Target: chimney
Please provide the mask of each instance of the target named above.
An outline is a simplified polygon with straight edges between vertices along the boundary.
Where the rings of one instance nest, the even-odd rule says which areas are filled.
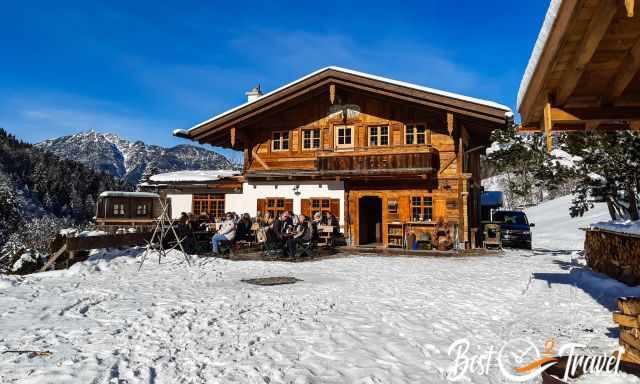
[[[249,91],[244,94],[247,96],[247,102],[252,102],[256,100],[264,94],[261,92],[261,88],[259,83],[258,85],[254,87]]]

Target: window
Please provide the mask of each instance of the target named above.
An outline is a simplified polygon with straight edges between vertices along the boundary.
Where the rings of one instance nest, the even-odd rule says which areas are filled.
[[[326,212],[331,213],[330,200],[329,198],[318,198],[314,199],[311,199],[311,217],[313,217],[317,212],[324,213]]]
[[[411,196],[411,209],[412,215],[411,217],[412,221],[420,222],[425,221],[431,221],[432,217],[432,197],[428,196]]]
[[[136,214],[139,216],[146,216],[148,212],[148,208],[147,204],[138,204],[136,208]]]
[[[319,149],[321,141],[320,138],[320,129],[311,129],[309,130],[303,130],[303,149]]]
[[[224,218],[225,210],[225,196],[221,193],[206,193],[202,194],[194,194],[192,200],[192,212],[196,215],[205,214],[209,216],[213,215],[214,218],[220,220]]]
[[[285,210],[285,198],[266,198],[266,212],[269,212],[272,218],[276,218],[280,216]]]
[[[289,131],[279,131],[277,132],[273,132],[272,137],[272,151],[285,151],[289,150]]]
[[[422,145],[427,144],[427,131],[425,125],[421,124],[415,125],[406,125],[405,130],[405,144],[410,145],[415,144]]]
[[[353,147],[353,126],[335,126],[336,144],[336,148],[346,148]]]
[[[370,126],[369,129],[369,146],[385,146],[389,144],[389,126]]]
[[[113,215],[116,216],[123,216],[125,215],[125,211],[124,204],[114,204],[113,207]]]

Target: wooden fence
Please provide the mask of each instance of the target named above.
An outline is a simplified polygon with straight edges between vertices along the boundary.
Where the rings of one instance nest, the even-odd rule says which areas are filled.
[[[114,247],[143,245],[151,238],[152,232],[145,232],[141,233],[111,234],[93,236],[81,236],[75,237],[59,236],[51,243],[55,245],[55,250],[45,265],[40,271],[45,271],[51,269],[66,268],[73,263],[84,260],[88,255],[88,250]]]

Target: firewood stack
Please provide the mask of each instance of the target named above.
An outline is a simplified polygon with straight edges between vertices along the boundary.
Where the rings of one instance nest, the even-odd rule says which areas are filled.
[[[619,344],[624,347],[625,351],[621,359],[633,363],[640,364],[640,322],[639,318],[640,314],[640,297],[627,298],[623,297],[618,299],[618,305],[619,311],[613,312],[613,321],[620,326]]]
[[[587,263],[592,270],[605,274],[626,284],[632,286],[640,284],[640,235],[635,235],[618,233],[602,230],[588,230],[586,234],[584,247]]]

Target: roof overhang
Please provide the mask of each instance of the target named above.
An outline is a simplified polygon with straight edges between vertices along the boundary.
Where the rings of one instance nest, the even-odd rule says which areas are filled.
[[[272,113],[282,107],[315,93],[325,91],[332,86],[366,92],[420,105],[429,108],[441,110],[489,124],[495,128],[505,124],[513,115],[508,107],[490,101],[478,99],[443,91],[336,67],[327,67],[288,84],[257,99],[222,113],[187,130],[174,130],[174,136],[224,147],[237,147],[236,128],[241,127],[260,115]]]
[[[521,116],[523,130],[581,130],[599,127],[633,128],[640,117],[640,17],[635,13],[634,1],[593,0],[552,0],[520,86],[518,97],[518,111]]]

